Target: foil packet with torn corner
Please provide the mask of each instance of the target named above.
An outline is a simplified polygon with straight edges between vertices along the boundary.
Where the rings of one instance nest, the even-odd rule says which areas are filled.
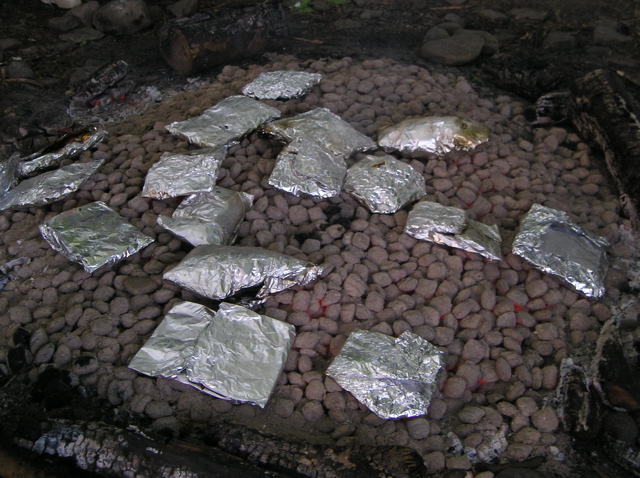
[[[315,73],[310,73],[299,71],[284,71],[280,71],[266,72],[262,73],[253,81],[245,86],[241,91],[244,95],[260,99],[289,99],[301,97],[311,88],[320,82],[322,75]]]
[[[186,196],[194,193],[209,192],[214,190],[220,166],[227,153],[227,145],[214,148],[205,148],[182,153],[163,153],[158,161],[148,170],[141,195],[145,197],[151,197],[159,199],[164,199],[181,196]]]
[[[163,278],[208,298],[222,300],[244,289],[263,285],[256,298],[264,298],[266,295],[284,290],[295,285],[302,286],[318,278],[322,272],[323,267],[279,253],[254,247],[223,246],[215,245],[204,245],[195,248],[175,267],[164,274]]]
[[[599,298],[605,294],[604,280],[608,266],[606,254],[609,244],[605,239],[592,234],[573,223],[565,212],[545,207],[539,204],[534,204],[522,222],[513,244],[513,253],[530,262],[543,271],[561,278],[587,297]]]
[[[501,246],[502,240],[497,225],[490,226],[467,218],[465,212],[461,209],[442,205],[429,201],[423,201],[416,204],[409,213],[405,227],[405,233],[415,238],[464,250],[468,252],[479,254],[491,260],[501,260]]]
[[[368,155],[348,169],[344,185],[344,190],[352,194],[374,213],[389,214],[394,213],[405,205],[422,197],[426,194],[426,187],[424,177],[411,166],[388,155],[382,156]]]
[[[150,376],[173,378],[190,385],[205,393],[224,399],[253,403],[261,407],[266,405],[281,374],[295,337],[295,328],[291,325],[256,313],[243,307],[222,302],[217,312],[192,302],[183,302],[174,305],[148,340],[130,362],[129,368]]]
[[[234,191],[216,186],[211,192],[199,193],[187,196],[170,217],[159,215],[157,219],[158,224],[194,246],[213,244],[218,245],[231,245],[235,239],[237,230],[246,213],[253,203],[253,196],[243,192]]]
[[[331,377],[344,389],[352,394],[378,416],[385,419],[415,417],[426,414],[433,394],[437,386],[437,376],[445,362],[444,354],[434,346],[420,337],[408,331],[395,338],[380,333],[364,330],[354,330],[326,372],[327,376]]]
[[[280,110],[245,96],[232,96],[223,100],[214,106],[208,109],[200,116],[183,121],[170,124],[165,127],[170,133],[184,138],[191,143],[203,147],[216,147],[230,144],[234,141],[251,132],[264,123],[280,116]]]
[[[431,154],[443,155],[455,151],[468,151],[489,140],[489,129],[474,121],[455,116],[437,117],[438,116],[407,119],[397,124],[382,129],[378,135],[378,144],[387,151],[398,151],[408,157],[417,158],[425,157]]]
[[[103,160],[97,160],[86,163],[76,163],[24,180],[0,198],[0,211],[15,208],[21,208],[46,205],[62,199],[74,192],[103,164]]]
[[[108,132],[102,130],[84,130],[66,135],[59,140],[55,142],[44,150],[21,159],[17,169],[19,176],[24,177],[31,177],[46,169],[58,166],[61,160],[68,158],[73,158],[88,149],[101,142]]]
[[[313,141],[331,151],[348,157],[355,152],[370,150],[376,147],[375,142],[367,136],[363,135],[342,119],[325,108],[318,108],[293,117],[270,122],[261,127],[262,131],[268,134],[280,137],[287,141],[291,141],[297,137],[303,137]]]
[[[337,155],[327,149],[321,144],[303,137],[297,137],[283,149],[279,155],[269,179],[269,184],[277,188],[295,195],[307,194],[313,196],[326,198],[339,195],[344,183],[347,170],[347,165],[342,155]]]
[[[40,225],[40,231],[43,237],[53,249],[69,260],[82,265],[85,270],[90,273],[107,264],[112,264],[132,255],[153,242],[152,238],[140,232],[137,228],[130,224],[121,216],[102,202],[96,202],[66,211],[52,218]]]

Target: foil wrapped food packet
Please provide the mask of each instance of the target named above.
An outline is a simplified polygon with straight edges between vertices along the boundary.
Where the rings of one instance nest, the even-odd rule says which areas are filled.
[[[382,419],[405,418],[425,415],[434,392],[437,386],[437,376],[445,362],[444,354],[431,344],[420,337],[408,331],[395,338],[380,333],[364,330],[354,330],[346,341],[341,350],[325,373]]]
[[[281,71],[263,72],[255,80],[245,86],[241,91],[244,95],[260,99],[288,99],[301,97],[311,88],[320,82],[322,75],[315,73],[310,73],[299,71]]]
[[[137,228],[130,224],[121,216],[102,202],[96,202],[66,211],[46,221],[40,225],[40,231],[43,237],[51,247],[69,260],[80,264],[88,272],[92,272],[105,265],[115,263],[134,254],[153,242],[152,238],[140,232]]]
[[[173,213],[171,217],[159,215],[157,219],[158,224],[194,246],[211,244],[224,245],[231,245],[235,239],[237,230],[253,202],[253,196],[243,192],[234,191],[216,186],[210,192],[198,193],[186,197]]]
[[[151,167],[147,173],[141,196],[150,197],[161,199],[189,195],[195,193],[212,191],[215,187],[220,165],[225,158],[228,148],[225,144],[215,148],[205,148],[182,153],[163,153],[158,161]]]
[[[262,124],[280,116],[280,111],[276,108],[267,105],[249,97],[237,95],[229,97],[208,109],[200,116],[183,121],[169,124],[165,127],[170,133],[184,138],[191,143],[203,147],[215,147],[227,145],[258,128]]]
[[[249,247],[209,245],[195,247],[176,267],[163,274],[164,279],[211,299],[222,300],[244,289],[262,286],[256,297],[263,298],[269,294],[284,290],[295,285],[302,286],[316,279],[321,275],[323,268],[287,255],[259,248]]]
[[[525,259],[543,271],[561,278],[587,297],[599,298],[605,294],[604,280],[608,266],[606,254],[609,244],[606,240],[583,229],[571,221],[567,213],[535,203],[522,221],[513,244],[513,253]]]
[[[12,155],[0,162],[0,199],[12,188],[18,183],[18,167],[20,160],[20,154],[16,152],[12,154]]]
[[[62,199],[74,192],[103,164],[103,160],[96,160],[85,163],[76,163],[24,180],[0,198],[0,211],[8,209],[46,205]]]
[[[326,149],[323,145],[304,137],[296,137],[280,153],[269,179],[269,184],[277,188],[296,195],[306,194],[318,197],[333,197],[339,195],[344,183],[347,170],[347,166],[343,156]]]
[[[425,157],[429,154],[443,155],[453,151],[468,151],[489,140],[489,129],[474,121],[454,116],[446,116],[442,117],[434,116],[408,119],[383,129],[378,134],[378,144],[387,151],[398,151],[409,157],[416,158]]]
[[[354,196],[374,213],[389,214],[394,213],[405,205],[422,197],[426,194],[426,187],[424,177],[411,166],[388,155],[382,156],[368,155],[348,169],[343,189]]]

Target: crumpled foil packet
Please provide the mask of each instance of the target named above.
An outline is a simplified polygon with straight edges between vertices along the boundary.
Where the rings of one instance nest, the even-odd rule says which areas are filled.
[[[296,195],[305,194],[320,197],[333,197],[339,195],[343,185],[347,171],[347,165],[342,155],[337,155],[328,150],[322,145],[303,137],[297,137],[286,146],[279,155],[277,161],[269,179],[269,184],[277,188]]]
[[[25,180],[9,191],[0,199],[0,211],[12,208],[39,206],[45,205],[62,199],[74,192],[103,164],[103,160],[96,160],[86,163],[75,163]]]
[[[437,375],[445,363],[445,356],[437,348],[420,337],[408,331],[395,338],[380,333],[363,330],[354,330],[325,373],[353,395],[379,417],[385,419],[422,416],[426,414],[431,399],[437,385]]]
[[[187,196],[170,217],[160,215],[157,219],[158,224],[194,246],[211,244],[224,245],[229,245],[233,243],[238,227],[244,218],[247,211],[253,203],[253,196],[243,192],[234,191],[216,186],[211,192],[199,193]]]
[[[399,151],[409,157],[419,158],[431,154],[441,155],[454,151],[468,151],[487,141],[489,137],[489,129],[474,121],[454,116],[444,117],[425,117],[409,119],[383,129],[379,133],[378,144],[387,151]]]
[[[27,177],[32,176],[44,169],[54,167],[63,159],[68,158],[72,158],[102,141],[107,134],[105,130],[90,130],[84,132],[69,135],[56,142],[42,152],[37,153],[22,159],[18,167],[18,174],[22,177]],[[51,148],[55,148],[54,151],[48,152]]]
[[[298,71],[275,71],[261,73],[255,80],[245,86],[242,90],[243,95],[254,97],[260,99],[287,99],[302,97],[306,91],[320,82],[322,75],[315,73],[310,73]]]
[[[18,152],[14,153],[8,158],[0,162],[0,198],[2,198],[6,193],[8,191],[16,185],[18,180],[18,175],[17,171],[20,160]]]
[[[501,260],[501,244],[502,240],[497,225],[490,226],[467,218],[465,212],[461,209],[442,205],[429,201],[423,201],[415,205],[408,215],[405,227],[405,232],[414,238],[448,246],[479,254],[491,260]]]
[[[216,148],[205,148],[177,154],[165,152],[155,164],[151,167],[147,173],[144,186],[141,195],[145,197],[151,197],[161,199],[189,195],[195,193],[212,191],[215,187],[220,165],[225,158],[228,147],[224,145]]]
[[[395,212],[406,204],[422,197],[426,194],[426,187],[424,177],[411,166],[390,156],[376,156],[368,155],[348,169],[343,189],[353,195],[369,208],[372,213],[391,214]]]
[[[375,142],[355,129],[341,118],[325,108],[317,108],[296,116],[275,121],[265,124],[261,128],[265,133],[281,137],[288,141],[292,140],[297,137],[304,137],[322,145],[329,150],[347,157],[358,151],[363,151],[376,148]]]
[[[604,239],[588,232],[573,223],[565,212],[545,207],[539,204],[534,204],[522,222],[513,244],[513,253],[524,258],[543,271],[560,277],[588,297],[602,297],[605,292],[604,280],[608,266],[606,253],[609,243]]]
[[[276,108],[269,106],[254,99],[244,96],[232,96],[223,100],[214,106],[206,110],[201,116],[170,124],[165,127],[171,133],[184,138],[190,142],[201,147],[214,147],[226,145],[252,131],[265,122],[280,116],[280,111]]]
[[[208,298],[220,300],[230,296],[243,289],[263,285],[256,297],[263,298],[270,294],[298,285],[302,286],[318,278],[322,272],[323,267],[279,253],[254,247],[206,245],[196,247],[175,267],[164,274],[163,278]]]
[[[53,249],[71,261],[81,264],[87,272],[92,272],[104,265],[112,264],[132,255],[153,242],[154,240],[141,232],[103,202],[96,202],[66,211],[54,217],[40,225],[40,231],[43,237]]]

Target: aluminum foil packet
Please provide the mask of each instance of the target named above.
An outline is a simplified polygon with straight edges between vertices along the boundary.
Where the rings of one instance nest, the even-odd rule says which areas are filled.
[[[103,164],[103,160],[97,160],[86,163],[76,163],[24,180],[0,198],[0,211],[13,208],[40,206],[52,203],[62,199],[74,192]]]
[[[297,137],[286,146],[280,154],[269,179],[269,184],[277,188],[296,195],[306,194],[325,198],[339,195],[344,183],[347,170],[347,166],[343,156],[335,154],[316,142],[303,137]]]
[[[423,201],[415,205],[408,215],[405,230],[407,234],[417,239],[424,240],[464,250],[468,252],[479,254],[491,260],[501,260],[501,244],[502,240],[497,225],[490,226],[467,218],[465,212],[461,209],[442,205],[429,201]]]
[[[443,155],[453,151],[468,151],[489,140],[489,129],[474,121],[454,116],[445,117],[425,117],[408,119],[383,129],[378,134],[378,144],[387,151],[398,151],[409,157],[418,158],[433,154]]]
[[[69,260],[80,264],[88,272],[92,272],[105,265],[115,263],[134,254],[153,242],[152,238],[140,232],[137,228],[130,224],[121,216],[102,202],[96,202],[66,211],[54,217],[40,225],[40,231],[44,239],[49,243],[51,247]]]
[[[71,134],[64,137],[54,143],[43,151],[22,159],[18,167],[18,174],[22,177],[29,177],[39,173],[43,170],[57,166],[62,159],[73,158],[102,141],[107,134],[105,130],[96,130],[92,129],[90,130]]]
[[[395,338],[380,333],[363,330],[354,330],[325,373],[382,419],[414,417],[426,414],[433,394],[437,386],[437,375],[445,363],[445,355],[431,344],[420,337],[408,331]]]
[[[426,194],[426,187],[424,177],[411,166],[388,155],[382,156],[368,155],[348,169],[343,189],[353,195],[374,213],[389,214],[394,213],[405,205],[422,197]]]
[[[214,147],[227,145],[254,130],[264,123],[280,116],[280,111],[276,108],[269,106],[254,99],[244,96],[232,96],[223,100],[214,106],[206,110],[201,116],[170,124],[165,127],[170,133],[184,138],[193,144],[203,147]]]
[[[17,171],[20,160],[19,154],[16,152],[6,159],[0,162],[0,199],[12,188],[18,183],[18,175]]]
[[[319,83],[322,77],[320,74],[297,71],[282,71],[277,71],[261,73],[255,80],[245,86],[241,91],[244,95],[253,97],[259,99],[289,99],[301,97],[306,93],[306,91]]]
[[[175,267],[164,274],[163,278],[208,298],[222,300],[243,289],[263,285],[256,297],[263,298],[270,294],[284,290],[295,285],[304,285],[318,278],[322,272],[322,267],[280,253],[253,247],[222,246],[216,245],[203,245],[195,248]]]
[[[159,215],[157,219],[158,224],[194,246],[211,244],[224,245],[231,245],[235,239],[237,230],[253,202],[253,196],[243,192],[239,192],[215,186],[211,192],[199,193],[186,197],[173,213],[171,217]]]
[[[324,146],[329,150],[347,157],[356,152],[374,149],[376,145],[373,140],[357,131],[345,121],[325,108],[318,108],[293,117],[270,122],[262,126],[263,132],[283,138],[287,141],[291,141],[297,137],[304,137]]]
[[[570,220],[565,212],[545,207],[539,204],[534,204],[522,222],[513,244],[513,253],[524,258],[543,271],[562,278],[586,296],[598,298],[603,296],[605,292],[604,280],[608,266],[606,254],[609,244],[606,240],[584,230]]]
[[[205,148],[177,154],[165,152],[155,164],[148,170],[141,196],[162,199],[188,195],[201,192],[209,192],[214,190],[220,166],[226,155],[228,147],[223,145],[216,148]]]

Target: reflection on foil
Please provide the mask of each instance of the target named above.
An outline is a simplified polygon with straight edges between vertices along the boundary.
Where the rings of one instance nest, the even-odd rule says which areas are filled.
[[[18,180],[18,175],[17,171],[20,160],[19,154],[16,152],[6,159],[0,162],[0,198],[2,198],[6,193],[8,191],[16,185]]]
[[[285,147],[278,157],[276,164],[269,178],[269,185],[296,195],[305,194],[320,197],[333,197],[339,195],[342,188],[347,170],[347,166],[343,156],[334,154],[321,144],[303,137],[296,137],[290,144]]]
[[[60,200],[77,190],[102,164],[104,160],[97,160],[86,163],[75,163],[25,180],[5,194],[0,200],[0,210],[22,207],[41,206]]]
[[[230,296],[243,289],[263,285],[256,297],[263,298],[270,294],[283,290],[296,285],[302,286],[318,278],[322,272],[322,267],[280,253],[253,247],[245,247],[210,245],[196,247],[175,267],[164,274],[163,278],[208,298],[220,300]]]
[[[264,408],[282,371],[295,336],[294,326],[256,313],[243,307],[222,302],[217,313],[201,305],[189,302],[184,302],[175,305],[167,314],[147,342],[131,360],[129,367],[146,375],[173,378],[193,386],[201,391],[220,398],[253,403]]]
[[[375,148],[375,143],[368,137],[360,133],[342,119],[325,108],[318,108],[293,117],[279,120],[268,123],[261,128],[265,133],[281,137],[288,141],[292,140],[297,137],[304,137],[315,142],[336,153],[348,157],[354,152],[367,150]]]
[[[513,253],[524,258],[545,272],[555,275],[563,279],[588,297],[602,297],[605,292],[604,279],[608,266],[606,253],[609,243],[604,239],[588,232],[573,223],[565,212],[534,204],[522,222],[513,244]]]
[[[353,166],[348,170],[344,186],[344,190],[352,194],[369,208],[371,212],[385,214],[392,214],[409,202],[415,201],[426,194],[425,178],[411,166],[390,156],[374,156],[368,155]]]
[[[203,147],[214,147],[226,145],[252,131],[265,122],[280,116],[279,110],[246,96],[232,96],[223,100],[214,106],[206,110],[201,116],[170,124],[165,127],[171,133],[184,138],[191,143]]]
[[[446,117],[427,117],[408,119],[397,124],[383,129],[379,133],[378,144],[386,150],[401,152],[409,157],[423,157],[429,154],[443,155],[452,151],[468,151],[487,141],[489,137],[489,129],[474,121],[454,116]]]
[[[319,83],[322,77],[320,74],[297,71],[275,71],[262,73],[253,81],[244,87],[242,91],[242,94],[260,99],[287,99],[296,98],[304,95],[307,90]]]
[[[220,165],[227,153],[227,145],[214,148],[207,148],[195,150],[184,153],[163,153],[159,160],[149,169],[141,195],[145,197],[151,197],[161,199],[189,195],[195,193],[212,191],[215,187]]]
[[[378,416],[384,419],[420,416],[426,414],[431,399],[437,385],[437,375],[444,363],[444,354],[434,346],[420,337],[407,331],[397,338],[374,332],[363,330],[355,330],[351,334],[338,355],[327,370],[327,375],[334,379],[341,387],[352,394]]]
[[[135,227],[130,224],[122,217],[102,202],[96,202],[63,212],[40,225],[40,230],[43,237],[53,249],[71,261],[81,264],[87,272],[92,272],[105,264],[112,264],[132,255],[153,242],[152,238],[143,234]]]
[[[177,236],[195,246],[208,244],[229,245],[235,240],[236,232],[246,213],[253,203],[253,196],[243,192],[232,191],[221,187],[215,186],[211,192],[199,193],[186,197],[170,217],[160,215],[157,219],[158,224],[167,229]]]

